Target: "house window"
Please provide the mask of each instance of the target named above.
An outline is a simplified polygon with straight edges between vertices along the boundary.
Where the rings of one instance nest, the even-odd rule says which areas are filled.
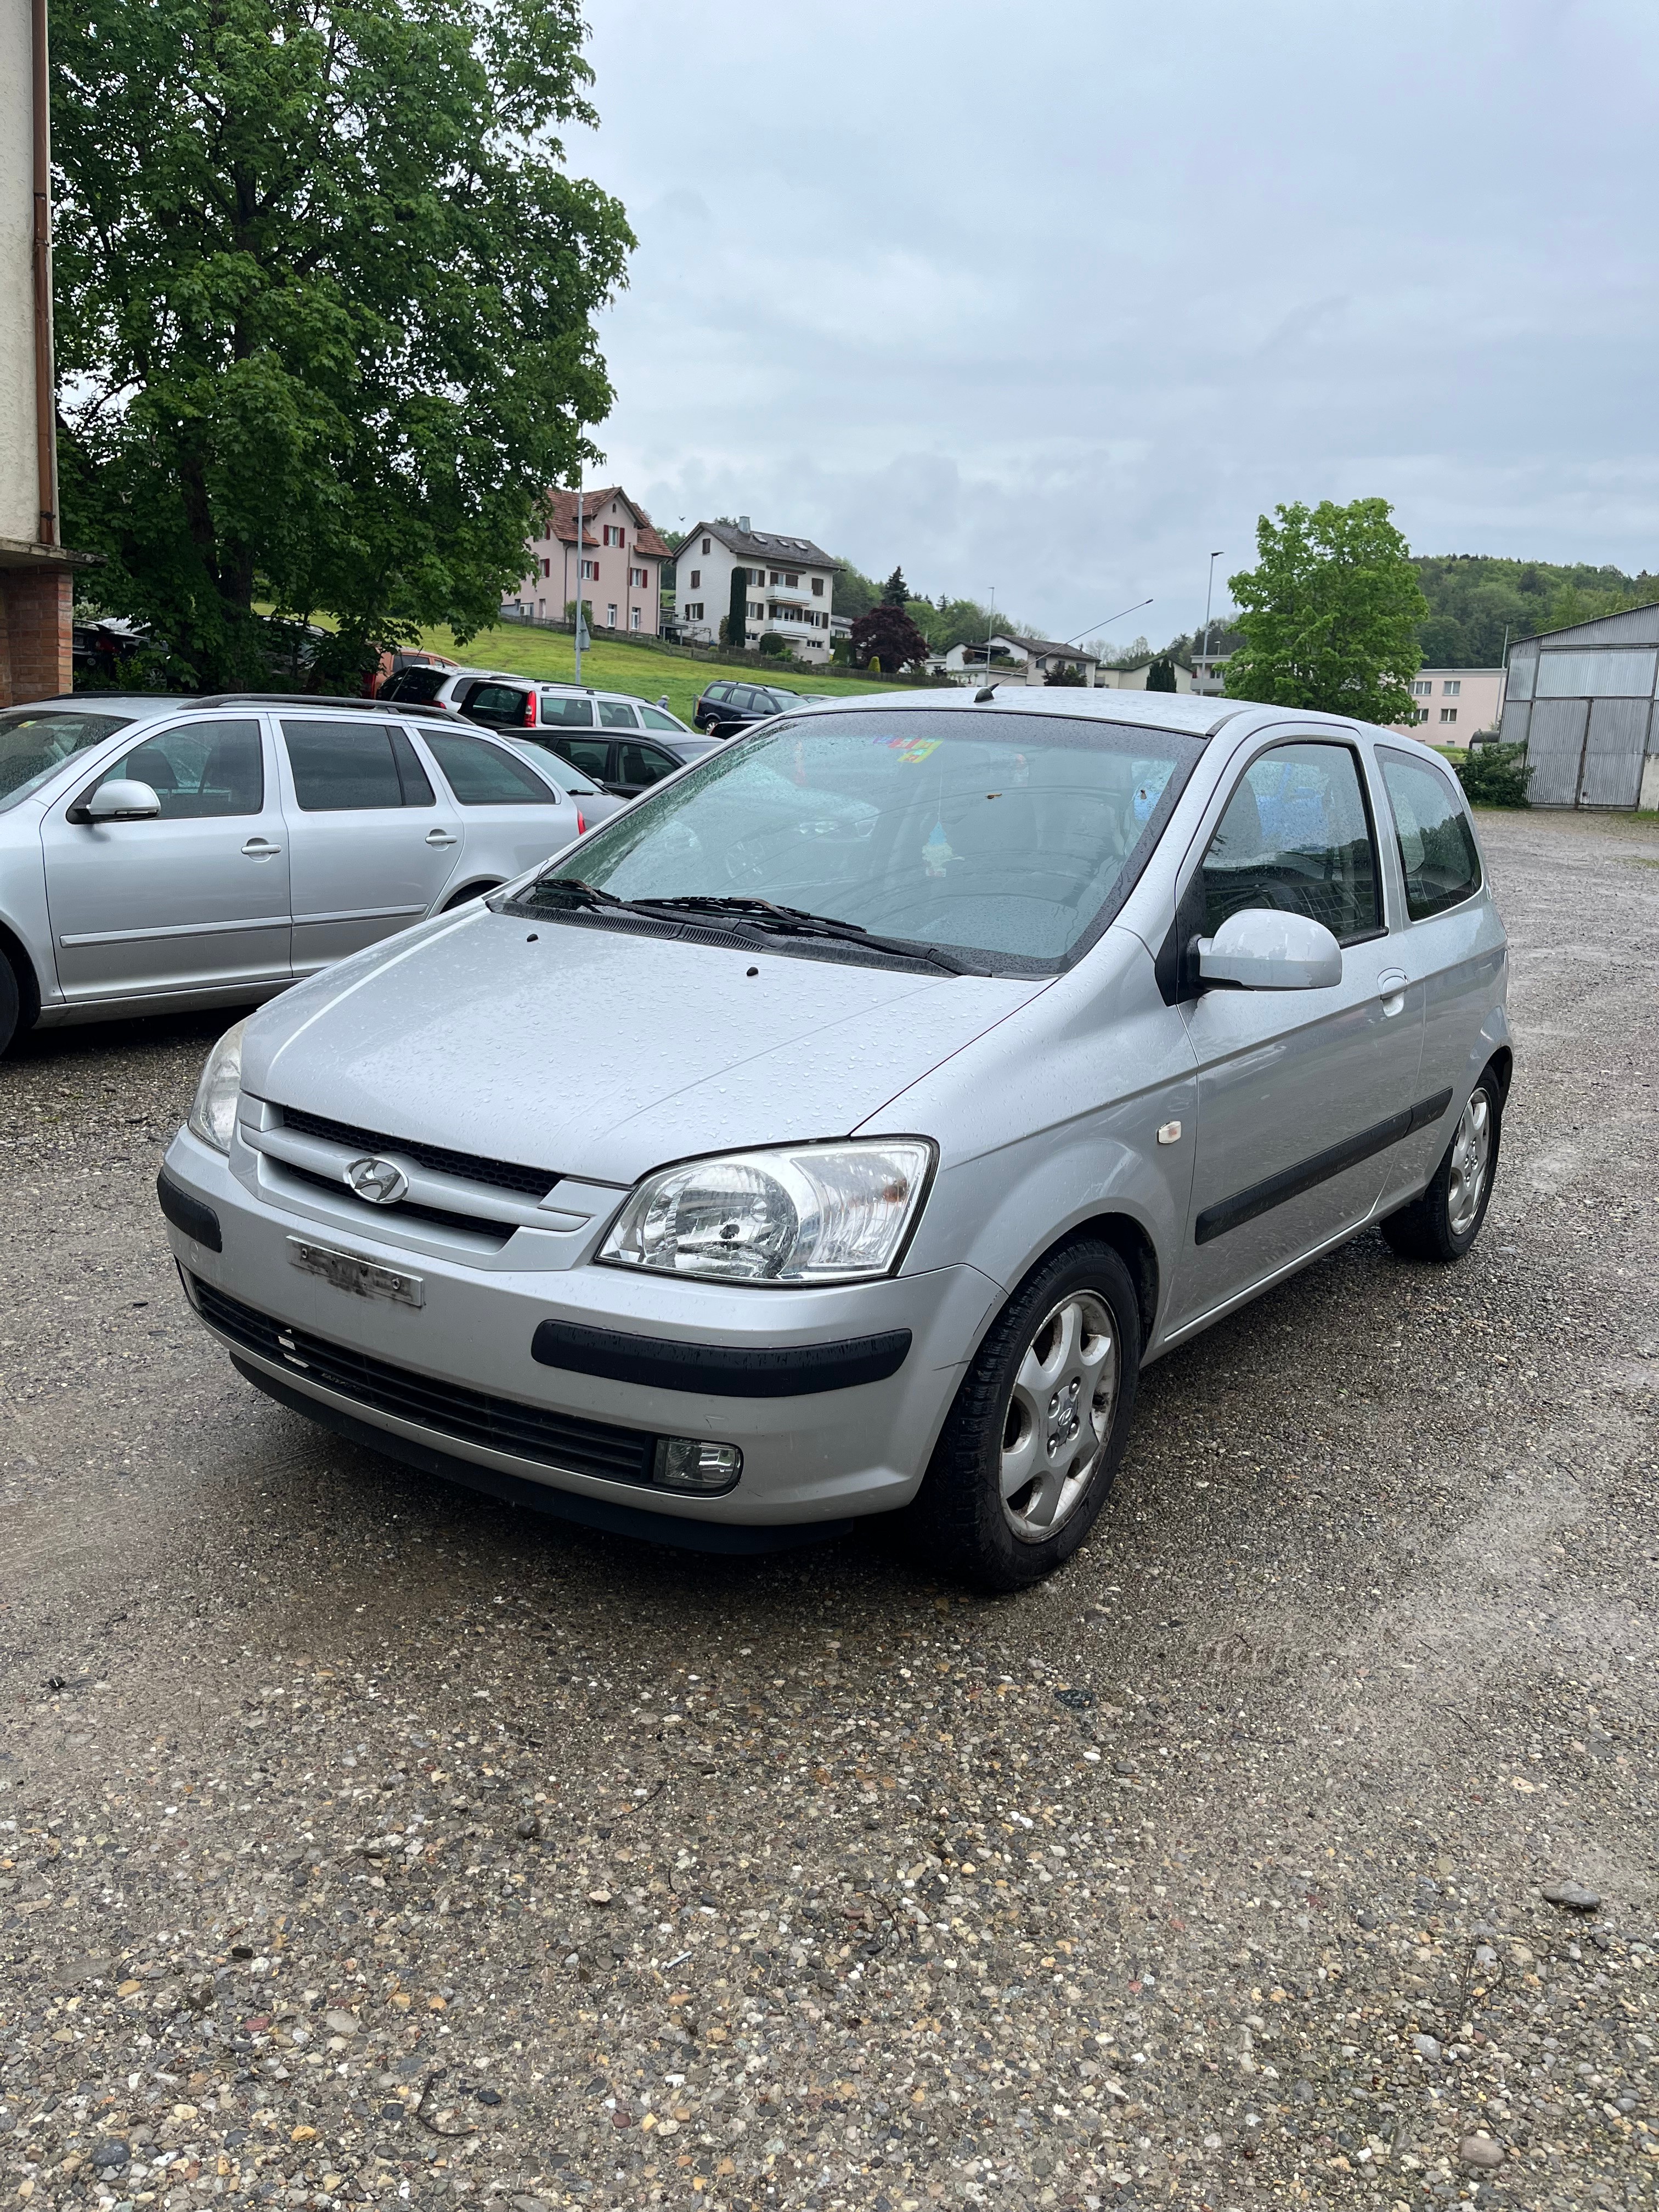
[[[822,598],[823,592],[823,578],[815,576],[811,580],[811,589],[814,595]]]
[[[580,565],[581,579],[585,580],[597,580],[599,576],[599,565],[596,560],[583,557]]]
[[[689,580],[690,587],[695,589],[700,587],[701,579],[701,574],[700,569],[693,569],[690,573]]]
[[[603,544],[606,546],[622,547],[625,541],[623,527],[615,526],[604,526],[602,532]]]
[[[541,562],[541,572],[544,578],[550,578],[551,568],[550,558],[544,558]]]
[[[769,576],[770,585],[775,587],[778,586],[781,580],[779,571],[771,571]]]
[[[750,602],[746,608],[746,619],[750,621],[758,623],[765,619],[765,607],[763,603]]]
[[[704,556],[708,556],[711,550],[711,539],[706,537],[702,540],[702,552]]]
[[[799,574],[787,573],[784,578],[786,586],[791,588],[799,588]]]
[[[1439,720],[1442,725],[1455,724],[1458,719],[1458,711],[1456,708],[1443,708],[1440,709]]]
[[[1413,682],[1412,690],[1413,696],[1421,698],[1431,696],[1432,693],[1432,682],[1428,680],[1420,680]]]
[[[643,590],[648,588],[649,580],[648,571],[641,566],[629,568],[629,587]]]
[[[642,611],[637,607],[632,609],[631,618],[631,626],[635,630],[640,630],[642,626]]]
[[[1461,679],[1452,679],[1443,682],[1442,696],[1447,697],[1457,697],[1461,696]]]
[[[612,603],[608,605],[607,618],[607,626],[614,629],[617,625],[617,610],[616,604]]]

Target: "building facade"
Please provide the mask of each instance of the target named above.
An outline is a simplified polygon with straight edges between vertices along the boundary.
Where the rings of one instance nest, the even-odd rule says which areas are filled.
[[[656,636],[661,629],[660,600],[664,568],[672,557],[645,511],[619,487],[604,487],[580,493],[581,544],[577,544],[578,492],[558,489],[550,494],[546,527],[530,544],[531,569],[503,606],[538,619],[563,620],[579,596],[586,603],[590,629]]]
[[[701,522],[685,536],[676,554],[676,612],[681,635],[688,643],[716,643],[730,611],[734,571],[744,570],[744,646],[752,650],[769,631],[781,635],[793,656],[810,662],[827,662],[831,655],[833,589],[839,565],[812,542],[793,536],[753,531],[746,516],[735,524]]]
[[[1465,746],[1472,735],[1498,728],[1504,708],[1504,670],[1422,668],[1409,685],[1416,705],[1409,720],[1389,726],[1435,745]]]
[[[987,682],[988,662],[990,682],[1045,684],[1050,674],[1066,669],[1074,672],[1087,687],[1103,680],[1098,656],[1070,644],[1022,636],[1009,633],[994,633],[988,638],[951,647],[937,664],[942,672],[963,684]]]
[[[72,573],[89,558],[63,549],[58,510],[50,236],[50,150],[46,0],[0,0],[0,707],[68,691],[72,686]]]
[[[1537,806],[1627,809],[1659,809],[1659,704],[1656,704],[1656,679],[1659,675],[1659,605],[1651,605],[1528,639],[1511,648],[1502,724],[1504,742],[1524,744],[1532,773],[1528,795]]]

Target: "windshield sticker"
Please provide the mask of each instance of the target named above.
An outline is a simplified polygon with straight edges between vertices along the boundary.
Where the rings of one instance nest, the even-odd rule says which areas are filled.
[[[937,820],[922,848],[922,858],[925,872],[929,877],[941,878],[946,875],[949,863],[956,856],[950,844],[941,819]]]
[[[939,738],[884,736],[870,740],[874,746],[893,751],[900,763],[915,764],[924,761],[936,750],[940,742]]]
[[[1132,809],[1136,821],[1143,826],[1150,818],[1172,771],[1172,763],[1135,763],[1133,771],[1137,778]]]

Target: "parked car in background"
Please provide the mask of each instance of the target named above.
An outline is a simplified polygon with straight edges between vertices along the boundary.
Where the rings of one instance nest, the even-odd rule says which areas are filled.
[[[410,668],[390,678],[378,696],[381,702],[423,704],[516,736],[532,730],[599,727],[630,732],[647,731],[665,736],[690,735],[685,724],[666,710],[629,696],[494,671],[462,667],[444,670]]]
[[[576,769],[599,783],[606,793],[626,802],[693,760],[717,748],[720,740],[688,732],[673,737],[627,738],[596,731],[592,734],[548,727],[539,733],[539,742]],[[528,732],[519,742],[531,743]]]
[[[927,1568],[1005,1591],[1032,1583],[1073,1553],[1103,1507],[1128,1434],[1141,1368],[1370,1224],[1413,1260],[1453,1263],[1474,1244],[1493,1184],[1511,1066],[1504,938],[1465,800],[1443,761],[1413,740],[1329,714],[1183,695],[1021,689],[984,703],[961,691],[857,697],[721,744],[529,880],[298,988],[216,1045],[158,1186],[188,1298],[246,1377],[289,1408],[424,1468],[596,1524],[710,1548],[760,1548],[795,1529],[902,1510]],[[1287,1356],[1279,1390],[1311,1423],[1330,1382]],[[1374,1327],[1370,1292],[1355,1298],[1355,1335]],[[1345,1297],[1353,1269],[1326,1277],[1324,1296]]]
[[[808,696],[782,687],[723,680],[709,683],[694,704],[693,720],[697,729],[725,736],[785,712],[797,710],[811,702]]]
[[[586,818],[548,759],[428,711],[355,700],[240,694],[191,698],[71,695],[0,713],[0,1050],[18,1028],[263,999],[315,969],[520,874],[580,836]]]
[[[551,778],[575,803],[586,825],[591,827],[608,818],[629,801],[625,797],[611,790],[571,764],[542,739],[502,732],[500,740],[522,749],[534,761],[543,774]]]

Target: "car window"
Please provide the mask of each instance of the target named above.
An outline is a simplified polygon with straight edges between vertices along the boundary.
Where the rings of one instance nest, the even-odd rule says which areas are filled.
[[[527,693],[517,687],[487,680],[474,684],[464,696],[463,709],[466,714],[480,722],[506,727],[525,725]]]
[[[422,665],[410,667],[397,672],[382,685],[377,696],[381,699],[413,703],[431,703],[437,699],[450,672],[442,668]]]
[[[106,739],[133,721],[133,715],[43,710],[27,706],[0,714],[0,809],[18,802],[74,756]]]
[[[402,807],[406,802],[389,730],[384,724],[284,719],[282,725],[299,806],[306,811],[368,811]]]
[[[1208,931],[1212,934],[1230,915],[1248,908],[1264,908],[1299,914],[1322,923],[1343,943],[1377,929],[1381,920],[1378,866],[1354,753],[1340,743],[1302,742],[1275,747],[1250,764],[1230,801],[1201,866]]]
[[[624,743],[619,744],[617,782],[627,787],[644,786],[656,781],[678,769],[681,763],[656,747],[640,743]]]
[[[851,923],[870,933],[984,955],[1003,973],[1054,973],[1104,930],[1158,842],[1202,746],[1183,734],[1060,715],[990,710],[972,716],[895,710],[804,717],[720,746],[590,835],[577,873],[621,897],[696,896],[769,901]]]
[[[1408,916],[1413,921],[1426,919],[1473,896],[1481,884],[1480,863],[1471,826],[1463,806],[1446,777],[1431,766],[1389,748],[1378,747],[1378,757],[1394,823],[1406,886]]]
[[[457,732],[435,731],[422,732],[457,800],[464,806],[536,804],[557,805],[556,796],[531,767],[497,747]]]
[[[683,727],[673,716],[648,705],[641,705],[638,712],[646,728],[678,734]]]
[[[706,701],[716,703],[724,703],[730,701],[735,687],[726,683],[711,684],[706,690],[704,696]]]
[[[539,720],[543,726],[556,727],[592,727],[594,720],[592,701],[586,698],[562,696],[544,693],[538,696]]]
[[[158,795],[162,819],[258,815],[264,806],[264,768],[259,724],[254,720],[200,721],[154,732],[106,771],[101,782],[129,778],[149,786]]]
[[[405,807],[436,806],[436,797],[430,781],[406,734],[402,729],[394,727],[389,732]]]
[[[634,708],[628,702],[599,701],[599,718],[601,726],[632,730],[638,726]]]
[[[610,765],[611,746],[608,741],[597,738],[560,739],[558,749],[562,756],[577,769],[600,782],[608,781],[611,772]]]

